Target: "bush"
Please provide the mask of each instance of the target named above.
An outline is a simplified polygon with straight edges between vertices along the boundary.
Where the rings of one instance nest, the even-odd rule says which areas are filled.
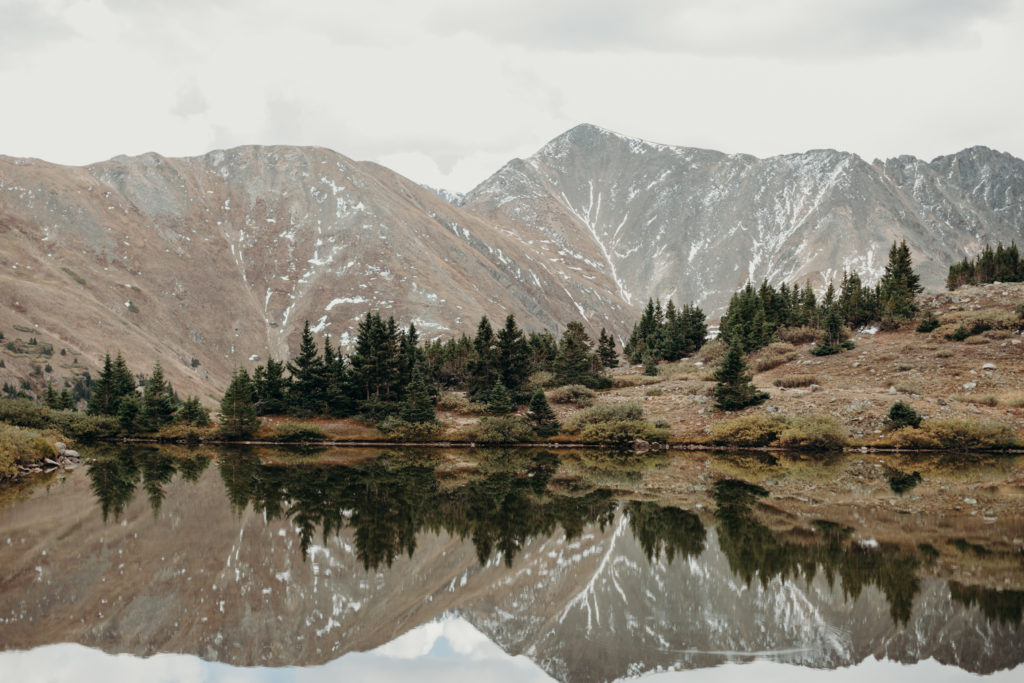
[[[932,311],[928,311],[923,317],[916,328],[916,331],[920,333],[928,333],[933,331],[939,327],[941,323]]]
[[[693,360],[702,362],[706,366],[715,365],[719,364],[727,351],[728,347],[719,337],[706,343],[693,355]]]
[[[797,360],[797,355],[794,351],[783,353],[773,352],[770,347],[759,354],[754,360],[754,370],[760,373],[764,373],[784,365],[793,360]]]
[[[919,427],[922,419],[919,413],[908,404],[902,401],[898,401],[892,405],[888,414],[888,421],[892,429],[897,429],[905,427]]]
[[[270,433],[271,439],[276,441],[291,442],[323,441],[328,439],[327,434],[317,426],[312,424],[295,422],[281,422],[273,425]]]
[[[777,330],[776,335],[780,341],[796,345],[802,345],[816,340],[820,333],[817,328],[806,326],[800,326],[798,327],[784,327]]]
[[[563,425],[563,431],[572,434],[579,433],[586,425],[619,421],[638,420],[643,420],[643,412],[639,404],[631,402],[630,403],[602,404],[595,405],[580,411],[570,416]]]
[[[0,424],[0,479],[8,478],[17,474],[17,465],[32,463],[47,457],[53,458],[56,454],[53,442],[61,439],[60,435],[50,432],[43,432],[33,429],[27,429],[10,425]]]
[[[484,404],[470,401],[467,397],[462,394],[454,392],[442,392],[438,397],[435,404],[436,409],[466,415],[480,415],[486,413],[486,407]]]
[[[941,447],[960,450],[987,449],[1002,449],[1020,446],[1020,441],[1010,425],[993,421],[975,421],[967,419],[944,419],[924,422],[921,428],[937,441]]]
[[[905,450],[911,450],[934,449],[940,448],[941,444],[937,439],[927,432],[923,430],[907,426],[894,430],[889,436],[887,440],[894,448]]]
[[[625,444],[640,439],[648,441],[661,442],[667,441],[669,434],[667,429],[661,428],[646,420],[620,420],[616,421],[588,424],[580,430],[580,437],[585,441],[591,443],[614,444]]]
[[[504,416],[500,417],[482,417],[477,423],[466,430],[465,435],[469,440],[482,443],[505,444],[530,442],[535,440],[536,436],[534,430],[525,418],[518,416]]]
[[[443,431],[443,425],[436,421],[430,422],[408,422],[396,417],[389,417],[378,425],[379,430],[393,440],[398,441],[412,442],[433,441],[439,437]]]
[[[848,437],[845,430],[834,417],[826,415],[809,415],[791,419],[786,427],[779,435],[781,445],[788,448],[803,449],[828,450],[840,449],[848,444]]]
[[[593,390],[585,386],[576,384],[577,385],[566,385],[553,389],[548,396],[548,401],[559,404],[574,404],[581,408],[585,408],[593,405],[596,395]]]
[[[174,423],[161,427],[156,433],[156,438],[160,441],[180,442],[189,443],[199,443],[209,438],[213,433],[212,429],[205,429],[185,423]]]
[[[783,417],[760,414],[744,416],[729,420],[722,421],[712,425],[709,435],[709,441],[714,444],[738,446],[767,446],[778,438],[779,433],[786,427],[788,421]]]
[[[787,375],[773,380],[773,385],[778,387],[789,388],[805,387],[819,383],[816,375],[804,374],[797,374],[793,375]]]
[[[0,399],[0,421],[19,426],[38,429],[51,429],[75,440],[85,441],[116,436],[120,433],[120,426],[115,418],[107,416],[96,416],[65,410],[52,410],[44,406],[38,405],[27,399]]]

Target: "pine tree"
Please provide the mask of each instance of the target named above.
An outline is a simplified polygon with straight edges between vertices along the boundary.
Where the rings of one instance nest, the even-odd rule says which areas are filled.
[[[234,439],[246,439],[252,436],[261,423],[256,414],[253,399],[253,389],[250,377],[244,368],[237,368],[233,374],[232,379],[220,403],[219,431],[222,436]]]
[[[63,388],[58,398],[58,409],[63,410],[75,411],[76,409],[74,400],[71,394],[67,388]]]
[[[487,395],[501,375],[497,365],[496,342],[493,330],[487,317],[483,316],[480,321],[473,344],[475,354],[469,366],[468,393],[475,400],[479,400]]]
[[[173,421],[175,409],[173,397],[169,384],[165,381],[160,362],[156,361],[151,374],[144,386],[139,415],[139,423],[141,428],[147,431],[156,431],[161,427]]]
[[[407,422],[416,423],[428,423],[436,421],[436,414],[434,404],[429,392],[427,385],[419,368],[419,363],[412,368],[411,380],[406,390],[406,398],[400,414],[401,418]]]
[[[560,428],[560,424],[554,412],[551,408],[542,389],[538,388],[532,395],[526,417],[531,423],[539,437],[548,437],[557,434]]]
[[[658,365],[656,357],[652,352],[648,351],[644,356],[643,363],[644,364],[643,371],[643,375],[648,376],[658,376]]]
[[[894,241],[889,253],[889,260],[879,284],[880,290],[880,300],[883,316],[892,319],[903,319],[911,317],[918,310],[914,302],[915,295],[923,291],[919,276],[913,271],[910,251],[905,241],[901,241],[898,246]]]
[[[714,373],[714,378],[717,382],[714,389],[715,405],[718,409],[729,411],[737,410],[764,402],[770,396],[766,393],[759,391],[752,383],[752,377],[747,370],[747,366],[742,353],[738,345],[733,344],[728,347],[726,355]]]
[[[595,383],[596,377],[591,371],[591,342],[582,324],[576,320],[568,323],[560,341],[558,353],[554,365],[555,382],[559,385],[578,384],[591,385]]]
[[[307,320],[304,325],[300,343],[299,354],[287,365],[292,379],[289,394],[290,409],[296,413],[321,414],[325,412],[325,396],[326,384],[324,360],[319,353]]]
[[[45,388],[43,398],[43,404],[52,409],[59,409],[59,396],[55,390],[51,382],[48,381]]]
[[[265,366],[256,367],[253,374],[253,381],[256,405],[257,415],[279,415],[285,413],[287,409],[287,398],[289,383],[284,375],[285,363],[269,358]]]
[[[606,368],[613,368],[618,367],[619,363],[614,338],[602,328],[600,332],[598,343],[598,354],[601,360],[602,366]]]
[[[332,347],[329,336],[325,336],[323,356],[325,389],[324,396],[324,407],[327,413],[333,417],[345,417],[351,415],[355,412],[355,404],[351,379],[351,375],[344,356],[339,350]]]
[[[208,409],[203,406],[198,397],[190,396],[183,403],[177,414],[177,419],[183,423],[197,427],[208,427],[210,424],[210,417]]]
[[[531,367],[531,355],[529,346],[522,331],[518,326],[513,315],[509,314],[506,319],[504,327],[496,334],[495,346],[496,362],[503,382],[513,397],[518,400],[530,373]]]
[[[113,362],[108,352],[99,376],[93,385],[92,392],[87,409],[87,415],[116,415],[116,401],[113,395]]]
[[[515,406],[509,392],[499,378],[492,388],[488,396],[487,406],[487,411],[494,414],[506,414],[515,410]]]

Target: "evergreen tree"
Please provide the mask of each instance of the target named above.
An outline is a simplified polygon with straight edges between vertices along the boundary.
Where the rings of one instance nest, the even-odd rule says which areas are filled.
[[[557,355],[557,342],[555,338],[547,329],[542,332],[531,332],[528,336],[527,341],[531,354],[531,372],[536,372],[541,371],[552,372],[554,361]]]
[[[405,401],[400,414],[401,418],[407,422],[416,423],[428,423],[437,421],[434,404],[425,381],[417,363],[413,367],[410,383],[407,388]]]
[[[284,375],[285,363],[269,358],[265,366],[256,367],[253,374],[253,382],[256,402],[255,406],[258,415],[279,415],[285,413],[287,409],[287,396],[289,388],[289,383]]]
[[[172,422],[174,418],[175,406],[174,398],[169,384],[165,381],[160,362],[156,360],[151,375],[144,385],[139,416],[139,423],[141,428],[147,431],[156,431],[161,427]]]
[[[200,401],[197,397],[189,396],[182,404],[177,414],[177,419],[183,423],[197,427],[208,427],[210,424],[210,418],[209,411]]]
[[[256,413],[253,398],[253,389],[251,379],[244,368],[237,368],[233,374],[232,379],[221,401],[220,406],[219,433],[223,436],[234,439],[246,439],[251,437],[259,426],[260,420]]]
[[[133,392],[132,394],[123,396],[118,400],[118,406],[116,416],[122,431],[128,434],[134,433],[138,428],[138,417],[140,412],[141,404],[138,395]]]
[[[60,398],[53,386],[51,381],[48,381],[44,390],[43,401],[44,405],[52,409],[59,409],[59,404]]]
[[[394,401],[397,393],[396,385],[399,379],[401,362],[397,328],[392,317],[385,323],[377,312],[368,312],[364,320],[360,323],[354,352],[350,357],[354,395],[364,407],[373,405],[376,411],[380,411],[382,402]]]
[[[500,379],[499,379],[492,388],[488,396],[487,406],[487,411],[494,414],[506,414],[515,411],[515,405],[509,392]]]
[[[62,389],[58,398],[58,409],[63,410],[75,411],[76,410],[74,398],[67,388],[62,388]]]
[[[483,316],[480,321],[476,335],[473,341],[474,355],[469,367],[468,392],[471,398],[479,400],[487,396],[489,392],[501,375],[497,364],[496,341],[493,330],[487,317]]]
[[[344,357],[340,350],[332,347],[329,336],[325,336],[323,353],[325,390],[324,397],[324,407],[327,413],[333,417],[345,417],[354,413],[355,409],[350,372]]]
[[[596,378],[591,369],[591,341],[582,324],[576,320],[568,323],[559,343],[558,353],[554,365],[555,382],[559,385],[580,384],[591,386],[595,383]]]
[[[531,353],[529,345],[522,331],[518,326],[513,315],[509,314],[506,319],[504,327],[498,332],[495,342],[496,361],[503,383],[517,401],[526,396],[519,397],[527,382],[531,369]]]
[[[910,251],[905,241],[901,241],[898,246],[894,241],[889,253],[889,260],[879,284],[883,318],[894,319],[903,319],[911,317],[918,310],[914,302],[915,295],[923,291],[919,276],[913,271]]]
[[[554,412],[551,408],[542,389],[538,388],[531,397],[528,411],[526,415],[538,436],[545,437],[553,436],[559,432],[560,424]]]
[[[325,412],[326,373],[324,359],[320,356],[307,319],[304,325],[300,343],[299,354],[287,365],[291,376],[291,382],[289,390],[289,408],[294,412],[302,414],[321,414]]]
[[[759,391],[752,383],[752,375],[748,374],[747,366],[739,346],[734,344],[729,346],[726,355],[714,373],[714,378],[717,382],[714,390],[715,406],[722,410],[731,411],[762,403],[770,396],[766,393]]]
[[[613,368],[618,367],[619,363],[614,338],[602,328],[600,332],[598,343],[598,354],[604,368]]]
[[[652,352],[648,351],[644,356],[644,360],[643,375],[648,376],[658,376],[658,365],[656,357]]]

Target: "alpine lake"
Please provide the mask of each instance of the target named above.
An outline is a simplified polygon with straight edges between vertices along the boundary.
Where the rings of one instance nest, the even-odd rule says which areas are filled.
[[[0,490],[0,680],[347,681],[607,681],[640,676],[661,680],[1024,680],[1024,456],[743,453],[676,451],[638,454],[604,451],[523,449],[276,449],[108,445],[84,450],[82,466],[25,479]]]

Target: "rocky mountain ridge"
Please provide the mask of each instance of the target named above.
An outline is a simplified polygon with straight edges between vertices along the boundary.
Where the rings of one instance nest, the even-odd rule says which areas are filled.
[[[471,332],[481,314],[500,319],[512,312],[526,329],[558,329],[571,319],[582,319],[593,333],[604,327],[623,338],[649,296],[696,302],[715,318],[734,290],[750,280],[823,283],[852,268],[870,282],[880,276],[892,240],[906,238],[926,285],[940,287],[948,265],[997,241],[1021,240],[1024,222],[1024,161],[981,147],[926,162],[908,156],[869,163],[852,154],[823,150],[764,159],[646,142],[583,124],[555,138],[529,159],[512,161],[465,196],[425,188],[375,163],[359,162],[323,148],[242,147],[179,160],[146,153],[76,168],[0,156],[0,329],[8,338],[38,336],[95,369],[106,351],[124,350],[130,366],[144,372],[159,357],[179,391],[215,397],[236,366],[294,354],[303,321],[348,348],[359,318],[372,307],[416,325],[426,338]],[[35,362],[10,356],[0,379],[17,382],[30,376]]]

